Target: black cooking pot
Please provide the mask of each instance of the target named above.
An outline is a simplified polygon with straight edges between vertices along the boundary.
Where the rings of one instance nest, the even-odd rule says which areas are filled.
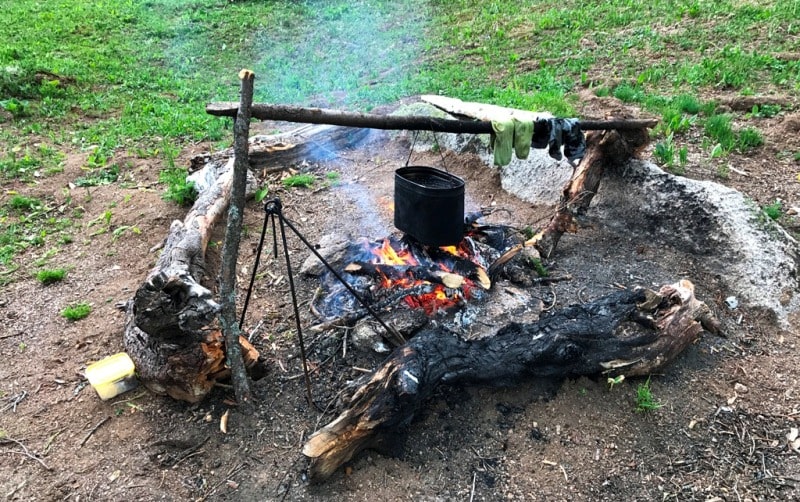
[[[435,168],[423,166],[408,166],[395,170],[394,223],[396,228],[413,237],[422,244],[434,246],[457,245],[464,237],[464,182],[461,178]]]

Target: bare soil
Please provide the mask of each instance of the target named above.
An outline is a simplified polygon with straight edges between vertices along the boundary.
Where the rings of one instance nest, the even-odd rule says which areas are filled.
[[[594,298],[619,286],[651,286],[688,278],[698,286],[698,297],[713,307],[726,329],[726,337],[704,336],[649,384],[662,407],[647,413],[635,412],[636,379],[610,388],[604,377],[551,382],[523,381],[511,388],[441,388],[408,430],[404,451],[394,458],[366,451],[324,484],[312,485],[306,481],[301,446],[311,433],[337,415],[333,401],[344,386],[381,362],[382,356],[350,347],[341,330],[307,335],[314,396],[328,410],[321,414],[306,402],[285,269],[267,248],[244,327],[272,370],[253,386],[258,402],[252,416],[237,411],[230,389],[220,388],[201,404],[188,405],[138,389],[106,402],[100,400],[82,375],[87,364],[122,350],[123,314],[114,305],[128,300],[156,262],[158,246],[173,219],[182,219],[186,210],[160,199],[157,161],[118,158],[129,189],[116,184],[85,189],[68,187],[81,173],[82,158],[76,153],[62,173],[28,186],[7,184],[4,189],[42,198],[67,211],[82,206],[85,225],[73,243],[64,246],[49,265],[72,268],[65,281],[45,287],[27,274],[0,291],[0,353],[4,362],[0,371],[0,494],[10,500],[788,500],[800,498],[800,454],[789,446],[786,435],[800,427],[798,330],[778,328],[769,314],[742,307],[729,311],[715,278],[703,274],[699,257],[652,246],[644,236],[618,234],[598,223],[563,238],[555,255],[545,263],[551,271],[571,274],[574,279],[551,287],[533,286],[531,294],[554,308]],[[394,170],[407,162],[409,138],[375,132],[370,144],[310,168],[341,173],[341,184],[325,188],[283,190],[277,173],[268,178],[273,196],[281,196],[286,213],[312,243],[332,232],[348,232],[354,237],[380,238],[392,233],[391,203]],[[698,146],[691,154],[686,176],[712,179],[738,189],[762,205],[780,198],[786,208],[800,204],[796,175],[800,167],[788,153],[800,150],[797,115],[783,114],[754,125],[765,132],[767,144],[750,157],[734,154],[722,160],[734,168],[726,179]],[[497,174],[470,155],[445,155],[447,169],[466,179],[468,210],[491,206],[499,209],[487,220],[520,227],[541,225],[553,208],[532,206],[502,192]],[[240,289],[247,286],[264,215],[260,204],[250,202],[241,249]],[[114,226],[136,225],[142,233],[98,234],[85,223],[112,207]],[[316,322],[307,304],[319,284],[315,278],[297,278],[304,326]],[[585,103],[584,116],[602,117],[624,108],[617,100],[593,98]],[[86,319],[71,323],[58,314],[65,306],[88,300],[95,310]],[[309,253],[290,236],[291,256],[297,266]],[[416,154],[411,163],[441,165],[439,154]],[[209,145],[195,145],[180,156],[182,165]],[[230,411],[227,435],[220,432],[220,418]],[[43,250],[33,249],[20,261],[32,263]],[[220,247],[215,241],[208,251],[215,265]],[[794,219],[781,220],[793,232]]]

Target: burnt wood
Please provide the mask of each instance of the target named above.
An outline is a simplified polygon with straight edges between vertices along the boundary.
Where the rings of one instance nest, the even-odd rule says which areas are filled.
[[[424,329],[406,344],[397,348],[379,368],[367,378],[347,402],[346,408],[336,419],[313,434],[305,444],[303,452],[310,460],[309,474],[312,481],[322,481],[366,447],[389,451],[396,450],[397,442],[427,398],[441,385],[482,384],[494,386],[518,384],[528,377],[564,377],[605,373],[630,376],[651,374],[672,362],[678,354],[697,339],[704,328],[718,333],[718,325],[707,305],[694,297],[693,285],[685,280],[677,284],[664,286],[656,293],[641,289],[619,291],[583,305],[574,305],[546,315],[534,324],[511,324],[501,329],[495,336],[476,340],[466,340],[442,329]]]

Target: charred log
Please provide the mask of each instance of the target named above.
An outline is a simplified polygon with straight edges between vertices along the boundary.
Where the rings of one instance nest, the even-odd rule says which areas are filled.
[[[469,341],[441,329],[424,330],[406,344],[396,349],[389,357],[350,398],[346,409],[332,422],[313,434],[305,444],[303,452],[310,460],[309,474],[312,480],[321,481],[333,474],[335,470],[365,448],[393,450],[395,439],[404,431],[424,402],[439,385],[474,383],[493,385],[511,385],[526,377],[563,377],[603,373],[632,375],[646,375],[663,368],[699,336],[704,328],[717,333],[718,326],[706,304],[696,299],[690,281],[662,287],[658,293],[640,289],[619,291],[587,304],[572,306],[545,316],[533,324],[512,324],[502,329],[493,337]]]

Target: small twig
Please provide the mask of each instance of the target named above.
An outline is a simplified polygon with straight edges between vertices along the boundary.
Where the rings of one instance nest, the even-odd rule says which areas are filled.
[[[9,500],[13,497],[14,494],[21,489],[26,485],[28,480],[26,480],[28,479],[24,480],[19,484],[12,488],[12,490],[6,494],[6,499]]]
[[[93,434],[104,424],[112,418],[109,416],[107,416],[103,419],[90,430],[79,444],[79,448],[83,447]]]
[[[62,428],[49,437],[45,445],[42,453],[46,455],[55,440],[65,429]]]
[[[472,486],[471,487],[470,502],[473,502],[474,498],[476,483],[476,472],[473,472]]]
[[[116,401],[110,404],[113,406],[117,406],[115,405],[131,402],[144,396],[147,395],[147,390],[143,390],[143,391],[136,395],[130,398],[123,400]]]
[[[553,309],[555,306],[557,301],[557,297],[554,287],[553,289],[551,285],[550,290],[553,295],[553,299],[551,304],[547,307],[542,309],[542,312],[546,312]]]
[[[23,391],[19,393],[4,399],[10,401],[0,412],[4,412],[10,408],[13,408],[12,412],[16,412],[16,408],[18,404],[22,402],[28,395],[27,391]]]
[[[18,336],[19,336],[25,333],[21,331],[18,332],[9,334],[1,335],[0,336],[0,340],[1,340]]]
[[[247,338],[248,342],[251,342],[254,335],[260,328],[263,324],[264,320],[262,318],[256,325],[256,326],[251,329],[249,333]]]
[[[18,445],[23,451],[11,450],[8,452],[11,453],[25,456],[31,459],[37,461],[45,470],[52,471],[53,469],[47,465],[39,458],[35,455],[31,453],[23,443],[19,440],[7,437],[0,440],[0,444],[7,444],[12,443]]]
[[[179,465],[180,463],[189,458],[205,453],[205,451],[201,449],[196,451],[195,451],[184,456],[172,465],[173,468]]]

